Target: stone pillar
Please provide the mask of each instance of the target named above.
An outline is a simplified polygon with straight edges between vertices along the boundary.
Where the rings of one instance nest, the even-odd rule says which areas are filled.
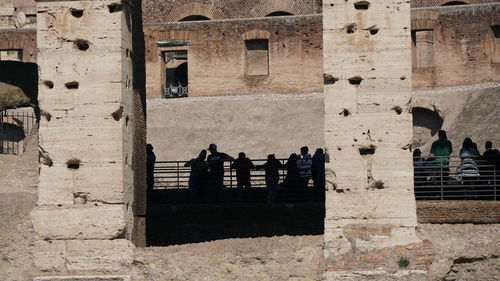
[[[134,244],[142,246],[145,242],[144,231],[145,199],[144,195],[145,189],[145,145],[144,96],[136,76],[141,77],[134,63],[134,31],[136,27],[135,9],[141,1],[111,0],[62,1],[57,0],[37,0],[37,32],[39,76],[39,100],[41,115],[39,139],[41,162],[40,171],[39,196],[36,208],[31,212],[37,240],[35,247],[35,266],[41,275],[88,274],[126,274],[131,263]]]
[[[325,108],[325,143],[330,152],[331,163],[327,163],[327,181],[325,229],[325,279],[330,280],[361,280],[370,275],[372,279],[388,280],[387,274],[415,274],[414,270],[426,270],[431,254],[428,243],[423,243],[416,235],[416,206],[413,191],[413,172],[410,145],[412,141],[412,116],[408,107],[411,97],[411,64],[410,1],[380,1],[323,0],[324,34]]]

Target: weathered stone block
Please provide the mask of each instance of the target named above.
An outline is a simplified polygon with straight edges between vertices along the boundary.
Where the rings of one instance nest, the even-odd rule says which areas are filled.
[[[130,281],[132,280],[130,276],[120,275],[66,275],[62,276],[46,276],[34,277],[33,281]]]
[[[111,205],[94,203],[94,206],[70,207],[71,208],[61,207],[37,207],[31,213],[32,219],[36,233],[39,239],[114,239],[120,237],[124,233],[125,225],[123,207],[121,204]]]
[[[59,272],[65,270],[65,262],[66,246],[65,241],[59,240],[50,240],[46,241],[42,240],[35,241],[34,262],[35,268],[41,271],[54,272],[54,271]]]
[[[121,272],[125,270],[125,268],[131,265],[133,261],[133,246],[130,241],[122,239],[117,240],[70,240],[66,241],[67,249],[66,259],[68,272],[72,273],[85,272]]]

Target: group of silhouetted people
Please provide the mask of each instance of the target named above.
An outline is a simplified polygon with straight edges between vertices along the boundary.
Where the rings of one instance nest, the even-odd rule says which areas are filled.
[[[493,149],[493,145],[491,141],[485,142],[485,152],[481,155],[478,150],[477,146],[470,137],[466,137],[459,152],[460,162],[456,170],[457,180],[462,184],[465,191],[465,199],[474,199],[478,197],[476,192],[474,192],[477,186],[493,187],[494,189],[500,180],[499,176],[500,172],[500,153],[497,149]],[[450,157],[453,151],[451,142],[447,138],[447,133],[443,130],[439,130],[438,135],[439,139],[432,143],[430,154],[428,158],[423,158],[420,149],[415,149],[413,153],[414,158],[415,182],[415,186],[436,185],[443,185],[450,182],[450,171],[449,167]],[[460,197],[458,192],[449,189],[448,193],[449,197]],[[487,194],[482,194],[486,198],[492,197]]]
[[[267,203],[275,203],[277,190],[280,185],[280,170],[286,170],[286,175],[283,185],[286,188],[296,189],[307,188],[312,178],[314,188],[320,189],[324,189],[325,183],[325,156],[323,149],[319,148],[313,156],[309,155],[309,150],[307,146],[302,147],[299,155],[292,153],[285,164],[276,158],[274,154],[269,154],[265,163],[261,165],[254,165],[253,161],[247,157],[244,152],[240,152],[236,159],[223,152],[218,152],[216,144],[210,144],[208,150],[211,154],[207,156],[207,151],[202,149],[197,158],[192,159],[185,163],[185,167],[190,167],[191,169],[189,180],[189,186],[192,200],[199,200],[201,190],[208,191],[211,195],[213,200],[217,200],[219,192],[224,188],[224,162],[231,162],[230,168],[236,170],[237,188],[242,189],[249,189],[252,187],[251,170],[263,170],[265,174],[265,181],[267,189]]]

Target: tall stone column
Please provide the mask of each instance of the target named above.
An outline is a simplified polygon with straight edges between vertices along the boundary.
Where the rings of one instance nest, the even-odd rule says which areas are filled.
[[[144,246],[145,184],[145,128],[144,95],[140,79],[140,69],[133,63],[135,54],[134,39],[141,37],[134,32],[139,28],[136,9],[140,9],[140,1],[126,0],[91,0],[79,1],[37,0],[37,32],[39,75],[39,100],[41,115],[39,139],[41,162],[40,171],[39,196],[36,208],[31,213],[36,234],[35,257],[35,266],[41,275],[108,274],[126,274],[131,263],[134,244]]]
[[[423,243],[416,235],[416,205],[413,190],[413,171],[410,145],[412,141],[412,116],[408,107],[411,97],[411,76],[410,1],[381,1],[323,0],[324,35],[325,111],[325,141],[331,156],[331,162],[327,164],[327,175],[328,189],[326,196],[325,241],[326,280],[361,280],[367,277],[389,280],[387,275],[401,276],[407,274],[414,275],[425,270],[431,260],[432,252],[427,242]]]

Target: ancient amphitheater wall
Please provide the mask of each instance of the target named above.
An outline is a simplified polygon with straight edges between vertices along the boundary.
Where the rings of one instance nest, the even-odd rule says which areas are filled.
[[[289,94],[322,92],[322,15],[309,15],[288,17],[175,23],[149,25],[145,26],[147,84],[148,98],[161,97],[162,87],[169,83],[165,77],[165,67],[169,52],[182,51],[187,52],[187,75],[189,96],[211,96],[253,94]],[[254,46],[253,43],[263,44]]]

